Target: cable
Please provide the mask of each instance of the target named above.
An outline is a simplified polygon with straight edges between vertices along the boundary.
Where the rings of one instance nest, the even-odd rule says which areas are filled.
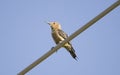
[[[41,57],[27,67],[25,69],[18,73],[18,75],[23,75],[29,71],[40,63],[47,58],[56,51],[63,46],[63,45],[77,36],[85,30],[91,26],[95,23],[100,19],[103,17],[115,8],[120,5],[120,0],[119,0],[113,4],[101,13],[90,21],[82,27],[75,32],[71,35],[65,40],[64,41],[53,48]]]

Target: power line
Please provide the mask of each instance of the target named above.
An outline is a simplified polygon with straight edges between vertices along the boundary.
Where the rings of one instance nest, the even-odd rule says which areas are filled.
[[[91,26],[95,23],[100,19],[103,17],[115,8],[120,5],[120,0],[119,0],[113,4],[101,13],[90,21],[82,27],[75,32],[71,35],[65,40],[64,41],[53,48],[41,57],[39,58],[34,62],[27,67],[25,69],[18,73],[18,75],[23,75],[29,71],[40,63],[47,58],[56,51],[63,46],[63,45],[77,36],[85,30]]]

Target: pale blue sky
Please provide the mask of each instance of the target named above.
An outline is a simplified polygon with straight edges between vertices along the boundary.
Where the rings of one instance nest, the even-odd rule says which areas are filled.
[[[62,0],[0,0],[0,53],[0,57],[1,61],[0,66],[0,74],[5,75],[15,75],[25,68],[45,53],[52,48],[55,44],[52,38],[50,33],[51,31],[49,25],[44,22],[47,21],[57,21],[61,24],[64,31],[70,35],[71,34],[76,30],[88,22],[112,4],[118,0]],[[77,55],[79,59],[77,63],[64,48],[62,48],[33,69],[26,74],[27,75],[120,75],[120,6],[119,6],[103,18],[97,22],[91,27],[85,31],[77,37],[71,41],[73,45]]]

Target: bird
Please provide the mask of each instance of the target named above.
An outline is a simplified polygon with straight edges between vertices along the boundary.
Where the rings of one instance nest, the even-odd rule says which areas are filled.
[[[53,39],[56,44],[59,44],[60,43],[67,38],[68,38],[68,35],[62,30],[61,26],[58,22],[54,21],[56,22],[48,22],[48,23],[50,26],[51,30],[51,34]],[[76,61],[77,59],[76,60],[77,56],[73,47],[71,43],[70,42],[66,42],[68,43],[64,43],[66,44],[63,46],[70,54]]]

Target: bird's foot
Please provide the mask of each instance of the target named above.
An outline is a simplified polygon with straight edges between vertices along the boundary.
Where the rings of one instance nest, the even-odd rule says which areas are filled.
[[[54,47],[51,48],[51,49],[52,50]]]

